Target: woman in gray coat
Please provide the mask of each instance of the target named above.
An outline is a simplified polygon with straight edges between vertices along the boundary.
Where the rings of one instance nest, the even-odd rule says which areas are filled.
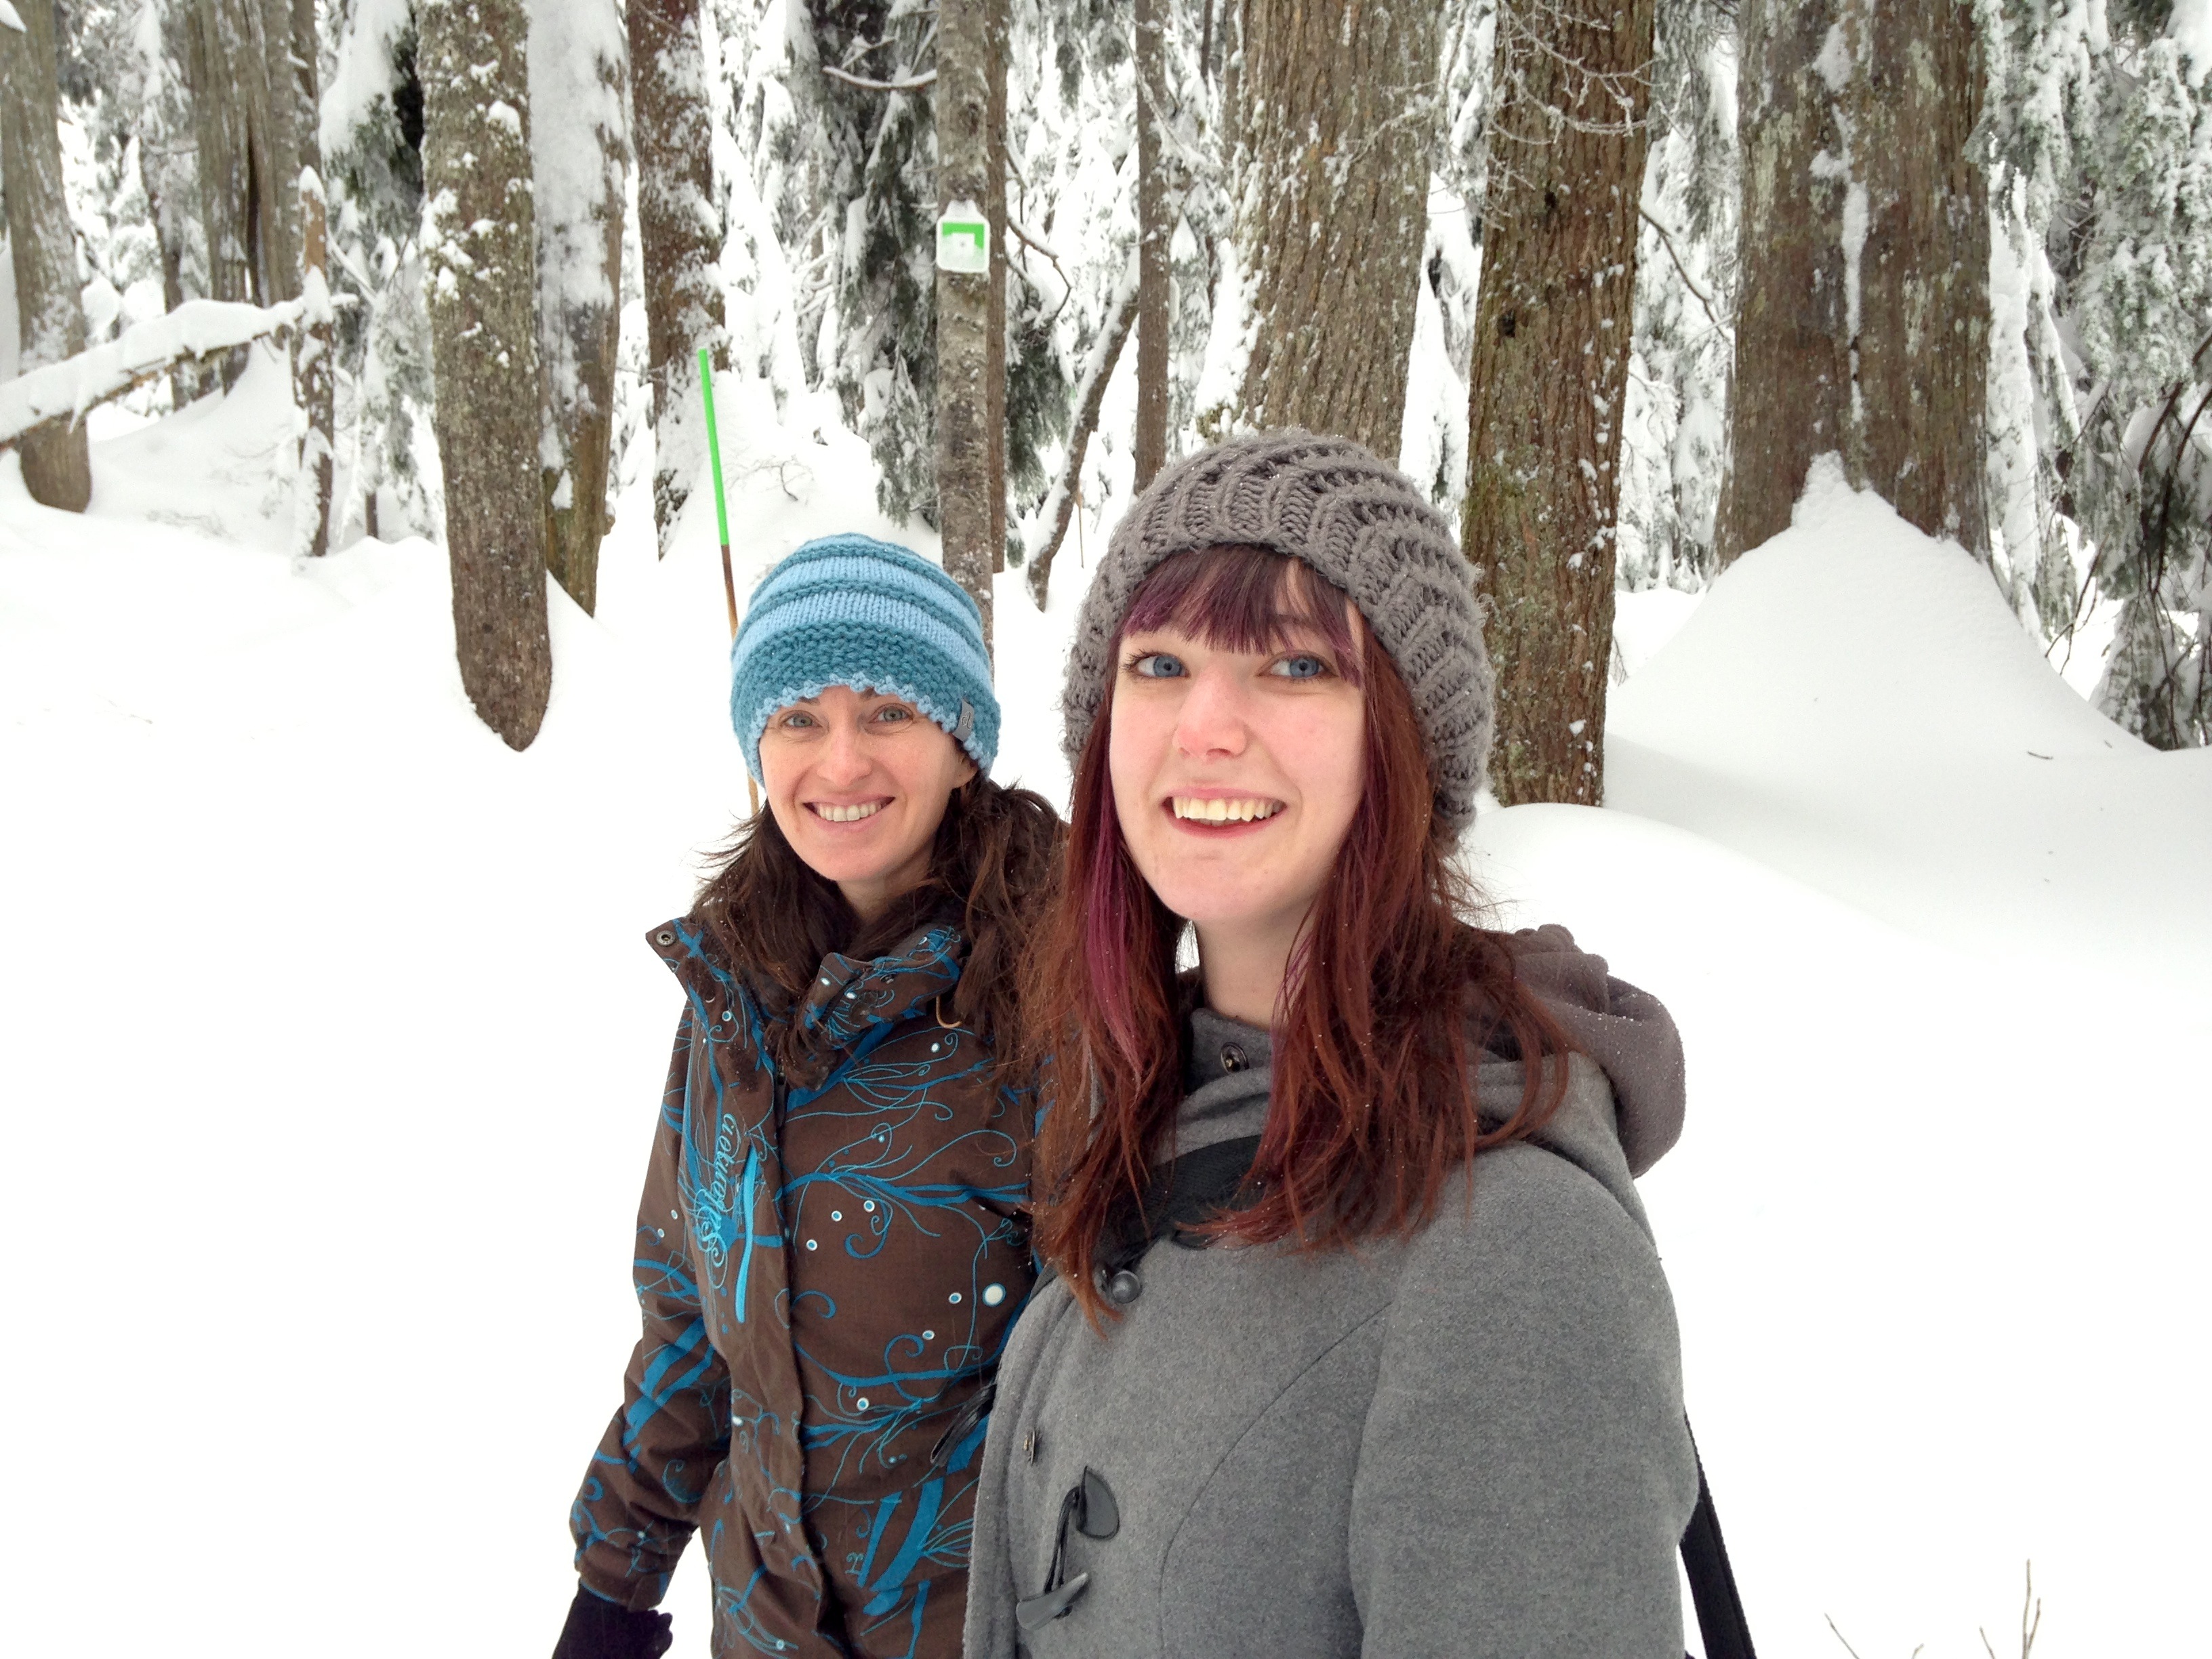
[[[1510,936],[1474,927],[1448,858],[1473,812],[1491,732],[1491,684],[1466,568],[1440,519],[1402,477],[1353,444],[1291,432],[1236,440],[1164,471],[1121,525],[1085,603],[1063,702],[1075,782],[1066,880],[1041,937],[1031,1024],[1057,1051],[1036,1161],[1036,1242],[1053,1270],[1008,1340],[980,1474],[965,1650],[969,1657],[1496,1655],[1670,1659],[1684,1651],[1674,1553],[1697,1494],[1671,1301],[1632,1179],[1672,1143],[1681,1121],[1681,1049],[1666,1012],[1552,928]],[[1174,971],[1184,926],[1195,931],[1196,973]]]

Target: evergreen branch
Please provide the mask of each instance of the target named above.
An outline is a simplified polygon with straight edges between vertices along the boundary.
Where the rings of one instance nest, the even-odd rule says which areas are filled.
[[[915,92],[927,89],[937,82],[938,73],[934,69],[917,76],[910,76],[888,80],[876,80],[856,76],[835,66],[824,64],[821,71],[825,76],[860,89],[886,92]]]

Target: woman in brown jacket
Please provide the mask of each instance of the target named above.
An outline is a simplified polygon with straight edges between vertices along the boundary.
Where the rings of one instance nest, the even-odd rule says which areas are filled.
[[[649,1659],[668,1647],[667,1616],[653,1612],[693,1530],[704,1528],[714,1591],[714,1655],[952,1656],[959,1652],[985,1385],[1034,1276],[1025,1218],[1032,1107],[993,1047],[1012,1029],[1011,971],[1049,875],[1059,823],[1041,798],[989,781],[999,720],[976,606],[944,573],[901,548],[846,535],[803,546],[763,580],[733,648],[732,720],[768,803],[686,915],[650,935],[686,996],[638,1219],[634,1270],[645,1328],[571,1516],[580,1581],[556,1659]]]

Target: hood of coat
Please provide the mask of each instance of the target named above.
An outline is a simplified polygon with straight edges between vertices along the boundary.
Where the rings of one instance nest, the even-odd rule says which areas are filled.
[[[843,1061],[908,1017],[926,1013],[957,985],[967,946],[959,929],[942,921],[926,924],[884,956],[863,959],[833,951],[823,958],[805,997],[790,1006],[780,988],[744,975],[743,989],[763,1025],[779,1025],[781,1030],[759,1032],[763,1045],[787,1085],[799,1091],[819,1088]],[[703,975],[724,992],[738,988],[739,979],[709,956],[703,928],[688,916],[668,922],[648,935],[653,947],[696,997],[708,988],[699,981]]]
[[[1672,1017],[1656,997],[1610,975],[1605,958],[1578,949],[1565,927],[1552,925],[1508,935],[1518,975],[1541,1000],[1612,1085],[1613,1122],[1605,1127],[1615,1137],[1632,1176],[1644,1174],[1679,1139],[1685,1117],[1686,1085],[1683,1044]]]
[[[1674,1020],[1656,997],[1610,975],[1604,958],[1579,950],[1565,927],[1549,926],[1507,936],[1518,974],[1567,1030],[1584,1055],[1571,1066],[1567,1095],[1534,1139],[1619,1188],[1620,1164],[1630,1177],[1643,1175],[1675,1143],[1683,1125],[1686,1097],[1683,1048]],[[1189,1012],[1184,1100],[1178,1110],[1172,1156],[1262,1131],[1267,1114],[1272,1052],[1270,1034],[1200,1006]],[[1518,1107],[1524,1074],[1518,1061],[1486,1054],[1476,1076],[1478,1108],[1486,1121],[1503,1123]]]

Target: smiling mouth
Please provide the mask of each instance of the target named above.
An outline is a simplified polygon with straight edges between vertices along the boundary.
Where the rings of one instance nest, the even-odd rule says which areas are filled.
[[[873,816],[888,805],[887,801],[878,800],[849,805],[838,805],[817,802],[808,803],[809,809],[827,822],[841,823],[856,822]]]
[[[1269,818],[1284,810],[1284,803],[1268,799],[1237,799],[1173,797],[1169,803],[1174,817],[1179,819],[1212,823],[1255,822]]]

